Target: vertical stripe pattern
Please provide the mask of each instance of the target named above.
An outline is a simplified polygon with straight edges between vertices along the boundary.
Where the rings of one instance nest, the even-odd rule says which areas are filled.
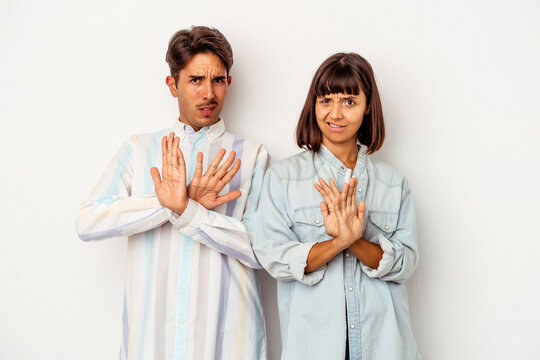
[[[238,137],[226,132],[222,120],[212,126],[195,132],[176,121],[174,127],[151,134],[136,135],[128,140],[113,159],[92,193],[77,214],[77,230],[82,240],[94,240],[117,236],[128,236],[128,262],[122,319],[123,334],[120,355],[121,359],[153,360],[172,359],[203,360],[224,359],[266,359],[266,349],[263,313],[260,304],[256,271],[260,266],[251,248],[252,224],[244,221],[243,214],[254,213],[262,184],[262,176],[252,183],[252,173],[265,173],[269,156],[261,145]],[[172,131],[180,137],[180,146],[186,161],[188,183],[194,175],[197,152],[203,152],[203,173],[220,149],[235,150],[242,167],[221,194],[236,190],[243,191],[240,198],[209,211],[204,209],[178,219],[158,203],[149,169],[154,166],[161,170],[161,138]],[[175,225],[178,220],[187,221],[186,228]]]

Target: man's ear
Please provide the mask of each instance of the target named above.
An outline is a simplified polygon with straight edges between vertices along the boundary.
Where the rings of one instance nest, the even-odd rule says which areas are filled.
[[[230,87],[231,81],[231,76],[228,76],[227,78],[227,82]]]
[[[166,81],[166,85],[168,86],[172,96],[176,98],[177,97],[178,97],[176,82],[173,76],[167,76]]]

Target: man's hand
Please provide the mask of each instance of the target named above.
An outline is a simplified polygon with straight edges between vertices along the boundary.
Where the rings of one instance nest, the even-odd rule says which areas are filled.
[[[233,150],[226,161],[217,169],[226,152],[225,149],[220,149],[219,153],[210,165],[204,175],[202,174],[203,162],[203,157],[202,153],[198,153],[195,173],[188,188],[188,196],[210,210],[222,204],[236,199],[241,196],[241,191],[235,190],[219,197],[220,192],[225,186],[234,176],[240,168],[240,159],[237,159],[232,168],[230,168],[235,159],[236,154]]]
[[[156,167],[151,167],[151,175],[154,183],[155,189],[160,204],[181,216],[188,204],[188,197],[186,185],[186,175],[184,158],[179,146],[179,139],[172,131],[168,137],[163,136],[162,143],[162,173],[163,179],[161,179],[159,171]]]

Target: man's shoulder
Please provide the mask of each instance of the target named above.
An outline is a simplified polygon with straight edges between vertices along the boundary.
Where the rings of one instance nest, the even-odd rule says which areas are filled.
[[[224,131],[220,138],[224,144],[230,144],[231,149],[238,152],[238,150],[243,151],[253,151],[257,152],[265,146],[261,143],[226,131]]]
[[[129,143],[133,146],[148,145],[160,145],[162,137],[168,135],[174,129],[170,128],[165,128],[160,130],[152,132],[140,133],[132,135],[124,142]]]

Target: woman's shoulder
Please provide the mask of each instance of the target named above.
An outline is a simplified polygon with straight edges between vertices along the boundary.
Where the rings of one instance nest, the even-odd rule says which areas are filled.
[[[310,151],[301,151],[301,152],[274,162],[269,169],[269,171],[281,179],[289,179],[287,180],[295,179],[299,180],[303,178],[312,178],[314,170],[313,153]]]
[[[404,175],[398,170],[393,166],[387,163],[380,160],[376,159],[371,156],[367,156],[366,166],[370,180],[371,181],[377,181],[382,183],[389,187],[401,187],[405,185],[407,181]]]

